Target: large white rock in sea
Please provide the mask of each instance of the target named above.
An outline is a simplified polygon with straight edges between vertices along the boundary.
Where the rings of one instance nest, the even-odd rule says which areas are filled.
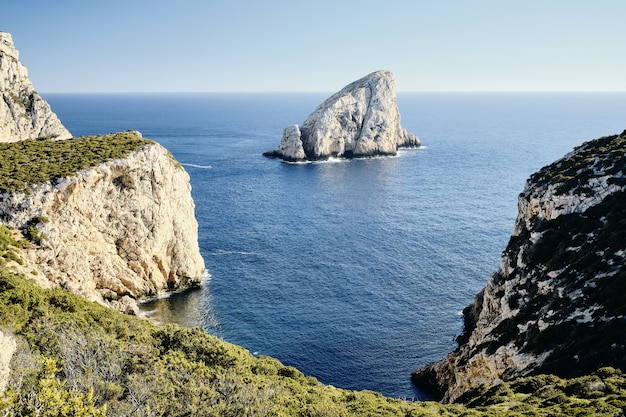
[[[395,77],[390,71],[377,71],[350,84],[321,103],[300,127],[293,125],[284,130],[279,148],[274,151],[265,152],[264,156],[275,157],[290,161],[321,160],[333,157],[365,157],[389,155],[395,155],[400,147],[417,147],[421,145],[420,140],[401,126],[396,98]]]
[[[62,124],[56,115],[51,110],[47,102],[37,93],[28,77],[27,70],[20,62],[10,34],[0,31],[0,142],[13,142],[26,139],[51,138],[56,139],[67,139],[73,137],[70,133]]]

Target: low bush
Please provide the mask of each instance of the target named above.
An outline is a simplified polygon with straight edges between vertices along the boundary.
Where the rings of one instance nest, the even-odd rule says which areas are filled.
[[[99,136],[88,136],[80,138],[64,140],[25,140],[12,143],[0,143],[0,192],[27,191],[29,186],[68,177],[79,171],[93,167],[108,161],[123,157],[143,146],[155,143],[143,138],[134,131],[125,132]]]

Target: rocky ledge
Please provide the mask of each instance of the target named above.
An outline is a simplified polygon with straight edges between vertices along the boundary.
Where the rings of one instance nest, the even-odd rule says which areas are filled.
[[[321,103],[301,126],[293,125],[284,129],[279,149],[263,153],[269,157],[276,157],[288,161],[324,160],[333,157],[363,157],[395,155],[400,147],[418,147],[422,144],[418,138],[401,127],[400,116],[396,100],[395,76],[390,71],[377,71],[350,84]]]
[[[44,138],[61,139],[68,139],[72,137],[70,133],[61,123],[46,101],[37,93],[28,77],[27,70],[20,62],[18,58],[18,52],[14,46],[11,34],[4,32],[0,32],[0,142],[14,142],[19,140]]]
[[[444,402],[462,401],[470,388],[482,385],[487,386],[524,376],[548,373],[566,377],[588,374],[603,366],[610,366],[626,369],[626,220],[626,131],[620,135],[605,137],[585,143],[569,154],[531,176],[519,198],[519,209],[514,232],[501,258],[501,267],[490,278],[487,285],[464,311],[465,331],[457,340],[460,346],[443,360],[413,372],[413,378],[418,386],[429,389]]]

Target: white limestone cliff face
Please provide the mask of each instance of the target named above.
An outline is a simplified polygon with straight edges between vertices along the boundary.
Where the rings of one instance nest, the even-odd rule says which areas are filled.
[[[16,342],[13,336],[7,333],[0,331],[0,393],[4,391],[6,387],[9,380],[10,374],[10,362],[16,350]]]
[[[161,145],[155,144],[144,146],[123,159],[117,159],[79,173],[58,183],[35,186],[32,193],[0,193],[0,220],[20,230],[33,223],[45,237],[42,246],[25,250],[23,255],[26,261],[22,269],[27,276],[35,278],[43,287],[60,287],[94,301],[106,304],[127,312],[134,312],[136,308],[135,300],[156,295],[163,291],[199,284],[205,271],[204,262],[199,252],[198,231],[188,174]]]
[[[301,139],[301,132],[298,125],[293,125],[284,129],[280,145],[277,151],[278,154],[295,161],[305,160],[306,156]]]
[[[626,208],[626,131],[620,135],[602,138],[585,143],[566,156],[531,176],[519,198],[519,210],[513,235],[501,258],[501,266],[471,305],[464,310],[466,332],[457,339],[460,347],[443,360],[416,371],[413,376],[417,384],[440,395],[445,402],[455,401],[471,388],[482,384],[490,386],[500,381],[540,373],[552,373],[567,377],[594,371],[601,366],[625,367],[625,333],[623,281],[626,277],[626,225],[623,221]]]
[[[266,156],[278,157],[290,161],[326,159],[330,157],[359,157],[395,155],[400,147],[420,147],[420,140],[401,126],[396,98],[395,77],[390,71],[377,71],[350,84],[320,104],[301,126],[294,125],[285,129],[279,149],[265,153]]]
[[[65,139],[73,137],[51,110],[47,102],[37,93],[28,77],[27,70],[20,62],[10,34],[5,32],[0,32],[0,142],[12,142],[25,139],[48,138]]]

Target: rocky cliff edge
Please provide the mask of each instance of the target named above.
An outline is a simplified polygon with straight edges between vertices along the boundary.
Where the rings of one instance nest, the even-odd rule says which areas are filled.
[[[27,70],[20,62],[18,52],[13,43],[11,35],[5,32],[0,32],[0,142],[13,142],[18,140],[44,138],[61,139],[68,139],[72,137],[70,133],[61,123],[56,114],[52,112],[47,102],[37,93],[28,77]]]
[[[265,152],[265,156],[276,157],[289,161],[322,160],[332,157],[363,157],[393,155],[402,147],[420,147],[420,140],[401,126],[400,115],[396,100],[395,76],[390,71],[376,71],[348,85],[320,104],[301,126],[293,125],[284,129],[279,148],[274,151]]]
[[[199,252],[198,231],[188,174],[161,145],[153,143],[141,147],[123,158],[111,160],[66,178],[33,185],[26,191],[5,191],[0,194],[0,221],[18,230],[34,231],[40,242],[24,250],[24,264],[17,267],[44,287],[60,287],[87,298],[127,312],[134,312],[136,308],[135,300],[165,291],[199,284],[205,272],[204,262]]]
[[[463,401],[463,396],[470,388],[481,385],[491,386],[498,382],[532,374],[547,373],[570,377],[591,373],[603,365],[626,369],[626,192],[626,131],[620,135],[605,137],[585,143],[569,154],[531,176],[519,198],[519,209],[514,232],[502,256],[500,269],[491,276],[485,288],[464,311],[465,331],[458,339],[459,347],[443,360],[416,371],[413,375],[414,381],[423,388],[429,389],[446,402]]]

